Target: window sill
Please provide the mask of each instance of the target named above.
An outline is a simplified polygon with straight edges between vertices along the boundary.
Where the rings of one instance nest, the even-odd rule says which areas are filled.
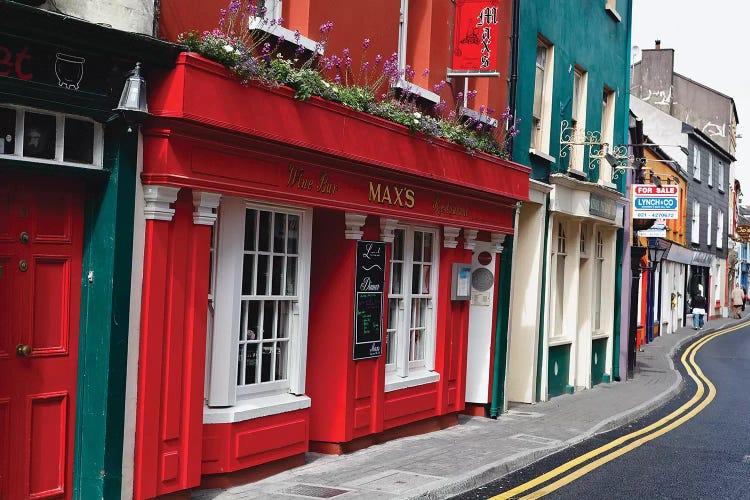
[[[91,163],[81,163],[51,159],[36,158],[34,157],[17,155],[18,154],[0,154],[0,159],[6,159],[48,165],[81,168],[91,170],[105,170],[101,164]]]
[[[307,37],[301,36],[297,39],[294,31],[275,24],[271,27],[263,18],[257,17],[251,19],[249,22],[250,29],[255,29],[266,32],[277,37],[283,37],[285,41],[289,42],[296,45],[301,46],[312,52],[317,52],[322,55],[323,51],[318,42]]]
[[[309,397],[285,393],[256,397],[251,399],[239,400],[235,406],[222,408],[211,408],[204,406],[203,417],[204,424],[213,424],[234,423],[253,419],[308,408],[312,405]]]
[[[599,330],[601,331],[595,331],[592,335],[592,340],[606,339],[610,337],[609,333]]]
[[[568,173],[580,178],[585,179],[587,179],[587,175],[584,171],[577,168],[571,167],[568,168]]]
[[[597,183],[598,184],[604,187],[611,189],[617,189],[617,185],[611,182],[600,179]]]
[[[606,6],[605,9],[610,16],[617,22],[621,22],[622,20],[621,16],[620,15],[616,10],[616,9],[610,6]]]
[[[529,152],[531,156],[532,155],[542,159],[550,163],[550,164],[554,164],[556,163],[556,159],[548,154],[541,151],[539,151],[533,148],[530,148]]]
[[[391,87],[407,90],[411,93],[416,95],[421,98],[425,99],[435,104],[439,104],[441,101],[439,95],[426,89],[405,80],[406,79],[401,78],[396,82]]]
[[[573,342],[571,339],[566,337],[567,338],[551,338],[548,343],[549,348],[550,347],[554,347],[562,345],[572,344]]]
[[[395,374],[387,374],[386,376],[384,392],[388,392],[436,382],[440,380],[440,376],[439,373],[430,371],[422,371],[410,375],[406,377],[400,377]]]

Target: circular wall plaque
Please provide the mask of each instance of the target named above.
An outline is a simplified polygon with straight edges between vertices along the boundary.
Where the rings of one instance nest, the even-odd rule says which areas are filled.
[[[474,270],[472,274],[472,287],[476,290],[484,292],[492,288],[494,281],[494,277],[492,272],[485,268],[479,268]]]
[[[478,263],[484,266],[485,266],[489,265],[492,261],[492,256],[489,252],[485,251],[482,251],[477,257],[477,259]]]

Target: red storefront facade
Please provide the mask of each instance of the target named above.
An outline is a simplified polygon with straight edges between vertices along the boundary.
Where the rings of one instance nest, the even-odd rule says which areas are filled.
[[[503,235],[512,233],[516,204],[528,197],[528,168],[481,153],[468,153],[463,147],[410,132],[405,127],[316,98],[303,102],[294,99],[292,90],[241,86],[223,67],[192,54],[182,54],[175,69],[150,86],[150,110],[154,118],[144,127],[144,190],[146,219],[135,447],[134,497],[149,498],[202,486],[244,482],[270,468],[302,464],[304,451],[345,452],[407,432],[420,432],[453,424],[464,407],[469,302],[451,300],[453,263],[470,263],[476,241],[492,242],[499,255]],[[356,252],[359,240],[386,242],[381,356],[353,360]]]

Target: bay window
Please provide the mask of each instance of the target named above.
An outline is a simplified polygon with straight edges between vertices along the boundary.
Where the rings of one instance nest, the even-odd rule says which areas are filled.
[[[283,394],[303,394],[306,352],[309,267],[311,232],[311,210],[251,204],[239,199],[227,198],[221,204],[214,247],[211,253],[214,266],[209,298],[209,352],[207,406],[234,406],[254,398]]]
[[[435,310],[438,263],[437,230],[407,226],[399,226],[394,231],[394,239],[391,250],[388,314],[386,329],[386,391],[416,385],[409,383],[408,378],[422,383],[437,380],[437,374],[433,372],[435,351]]]

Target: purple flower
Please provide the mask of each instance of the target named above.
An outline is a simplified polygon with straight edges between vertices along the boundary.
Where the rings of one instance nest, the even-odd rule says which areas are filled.
[[[370,40],[369,38],[365,38],[362,43],[362,48],[366,50],[370,45]]]
[[[277,45],[283,45],[285,42],[285,37],[282,35],[278,37]]]
[[[341,76],[340,74],[336,74],[334,78],[334,83],[335,83],[339,84],[341,81]]]
[[[433,91],[438,94],[445,88],[446,84],[447,83],[443,80],[440,81],[440,82],[433,87]]]
[[[284,21],[283,17],[279,17],[276,21],[276,23],[278,26],[282,26]]]
[[[331,21],[327,21],[327,22],[320,26],[320,33],[325,34],[330,32],[333,28],[333,22]]]
[[[241,1],[239,0],[233,0],[229,2],[228,10],[230,14],[235,15],[237,14],[239,10],[241,5]]]
[[[294,39],[297,44],[299,44],[301,38],[301,34],[299,30],[296,30],[294,33]]]
[[[382,57],[379,53],[375,58],[375,63],[376,67],[378,65],[382,62]]]
[[[367,71],[369,67],[370,63],[366,61],[365,61],[362,66],[362,70],[365,71]]]
[[[262,47],[262,54],[266,55],[270,53],[271,49],[270,43],[266,42],[265,42]]]
[[[348,48],[344,48],[342,52],[342,56],[345,58],[348,58],[350,56],[350,52]]]
[[[484,114],[486,110],[486,106],[483,104],[481,104],[479,110],[480,114]]]
[[[429,68],[425,68],[425,69],[422,74],[422,77],[427,77],[429,73]]]
[[[451,119],[451,120],[456,118],[456,112],[453,110],[452,109],[449,113],[448,118]]]
[[[457,101],[458,100],[462,100],[464,95],[464,93],[462,92],[458,92],[456,96]]]

